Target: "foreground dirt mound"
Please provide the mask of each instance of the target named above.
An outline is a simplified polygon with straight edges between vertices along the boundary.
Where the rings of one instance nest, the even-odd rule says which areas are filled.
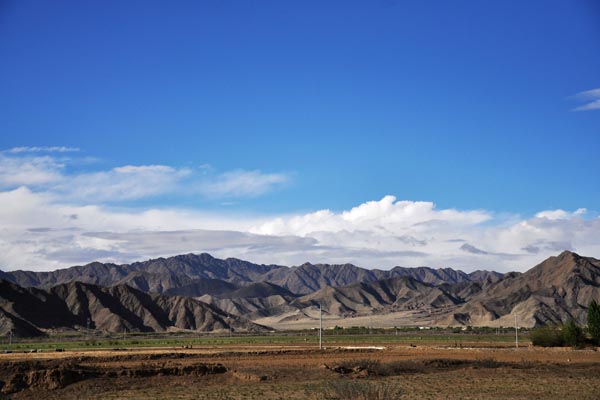
[[[83,365],[71,362],[67,363],[49,362],[15,362],[2,364],[0,368],[0,392],[5,393],[15,393],[29,388],[53,390],[63,388],[74,383],[89,379],[105,377],[110,378],[124,377],[129,378],[135,378],[157,376],[202,376],[216,374],[221,374],[227,372],[227,368],[220,364],[212,364],[198,363],[182,365],[173,364],[139,365],[130,367],[114,366],[102,366]]]
[[[2,390],[4,393],[14,393],[32,387],[38,387],[52,390],[61,388],[73,383],[95,376],[94,371],[86,371],[80,368],[64,367],[38,370],[25,370],[21,372],[17,372],[10,376]]]
[[[445,370],[450,371],[462,369],[495,369],[499,368],[516,369],[530,369],[535,366],[533,363],[524,361],[518,362],[501,362],[491,358],[470,360],[468,359],[455,359],[437,358],[421,360],[405,360],[390,362],[382,362],[375,360],[366,358],[364,359],[349,359],[342,362],[330,364],[324,364],[323,368],[330,370],[338,374],[356,378],[375,376],[382,377],[421,373],[434,373]]]

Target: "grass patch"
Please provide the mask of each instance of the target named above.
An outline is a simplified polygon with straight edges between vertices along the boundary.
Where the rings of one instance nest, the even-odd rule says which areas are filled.
[[[128,333],[124,339],[122,334],[107,334],[97,333],[93,335],[57,335],[46,338],[13,338],[13,345],[0,344],[0,348],[14,351],[36,349],[43,351],[53,351],[57,348],[68,350],[105,349],[116,348],[171,347],[186,347],[223,345],[313,345],[318,346],[318,337],[316,332],[311,331],[300,333],[277,333],[260,335],[240,334],[230,336],[202,333]],[[474,345],[510,343],[514,338],[509,335],[499,335],[483,333],[467,333],[435,332],[423,334],[418,333],[386,334],[358,334],[354,335],[335,333],[325,331],[323,339],[324,347],[363,345],[411,345],[415,346],[437,344],[451,346],[457,343]]]

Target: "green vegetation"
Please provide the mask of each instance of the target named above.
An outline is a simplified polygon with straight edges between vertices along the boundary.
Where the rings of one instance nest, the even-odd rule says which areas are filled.
[[[586,337],[584,330],[576,321],[572,319],[567,323],[561,327],[553,326],[547,326],[536,329],[531,332],[530,337],[533,345],[545,347],[549,347],[570,346],[574,348],[582,348],[587,344],[600,345],[600,307],[595,300],[592,300],[588,308],[587,319],[587,330],[589,334],[589,338]]]
[[[532,344],[536,346],[547,347],[559,347],[564,346],[564,341],[563,337],[562,332],[558,327],[554,326],[546,326],[537,329],[531,332],[530,337]]]
[[[595,300],[592,300],[590,304],[588,309],[587,320],[588,330],[592,340],[593,344],[598,345],[600,344],[600,307]]]
[[[72,333],[41,338],[20,339],[15,337],[11,346],[6,341],[0,345],[0,349],[16,351],[27,351],[33,349],[41,351],[56,351],[56,349],[73,350],[144,348],[184,348],[209,346],[248,345],[318,345],[318,337],[316,329],[311,331],[281,332],[259,335],[236,333],[231,335],[223,334],[201,334],[192,332],[172,333],[129,333],[125,336],[116,334],[76,335]],[[421,331],[417,329],[373,329],[369,335],[369,328],[358,327],[354,328],[324,330],[324,346],[333,346],[371,345],[376,346],[391,344],[410,345],[438,344],[457,347],[465,345],[481,343],[511,343],[514,339],[510,332],[499,334],[474,330],[470,332],[455,333],[450,329],[434,329]]]
[[[582,329],[574,320],[570,320],[568,323],[563,326],[562,333],[563,338],[565,344],[574,348],[580,348],[585,345],[586,339]]]
[[[539,328],[531,332],[530,337],[532,344],[536,346],[549,347],[553,347],[570,346],[574,348],[580,348],[584,347],[587,341],[583,330],[574,320],[570,320],[568,323],[560,327],[556,326],[548,326]]]

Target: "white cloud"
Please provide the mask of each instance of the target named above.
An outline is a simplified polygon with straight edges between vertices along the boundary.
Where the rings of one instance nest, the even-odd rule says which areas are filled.
[[[578,100],[585,102],[586,103],[573,109],[573,111],[586,111],[600,109],[600,88],[598,88],[578,93],[573,97]]]
[[[394,196],[386,196],[378,201],[369,201],[347,211],[336,213],[329,210],[322,210],[285,219],[277,218],[262,225],[255,227],[254,232],[264,234],[292,234],[306,235],[318,232],[337,232],[344,231],[348,232],[365,231],[377,233],[384,235],[404,235],[427,231],[433,228],[437,230],[446,230],[445,226],[457,227],[466,225],[471,226],[479,224],[492,219],[491,214],[481,210],[467,211],[459,211],[451,209],[436,210],[433,202],[397,201]]]
[[[582,216],[588,211],[584,208],[580,208],[572,212],[570,212],[560,209],[543,211],[539,212],[534,216],[537,218],[545,218],[551,220],[563,219],[567,219]]]
[[[191,175],[192,171],[188,169],[180,169],[159,165],[149,165],[147,166],[128,166],[118,167],[111,170],[80,174],[70,177],[66,177],[61,184],[54,185],[51,190],[74,199],[100,202],[113,201],[134,200],[163,194],[176,191],[180,182],[185,178]]]
[[[235,170],[218,175],[210,181],[203,183],[200,188],[200,192],[205,195],[213,197],[253,197],[261,195],[274,189],[288,182],[290,176],[280,173],[263,173],[257,170],[251,171],[239,170]]]
[[[22,185],[46,185],[63,180],[62,171],[64,164],[52,157],[47,156],[35,157],[8,157],[0,153],[0,188],[14,187]]]
[[[36,153],[43,152],[54,153],[52,152],[58,153],[79,152],[80,150],[79,148],[62,146],[35,146],[31,147],[25,146],[15,147],[8,150],[9,153],[17,154],[20,153]]]
[[[33,155],[31,153],[53,148],[15,148],[5,152],[0,152],[0,189],[13,189],[24,185],[37,192],[52,194],[58,198],[65,198],[72,202],[113,202],[129,201],[167,194],[176,194],[180,196],[203,196],[213,198],[226,198],[255,197],[272,191],[289,181],[289,175],[281,173],[262,173],[258,171],[235,170],[219,174],[206,165],[201,165],[197,168],[178,168],[165,165],[126,165],[104,170],[69,172],[69,167],[89,164],[88,159]]]

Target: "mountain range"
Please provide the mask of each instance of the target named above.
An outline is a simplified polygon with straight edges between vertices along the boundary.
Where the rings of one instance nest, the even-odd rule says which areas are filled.
[[[141,331],[159,331],[179,329],[210,331],[215,330],[264,330],[266,325],[279,329],[313,326],[320,305],[328,322],[338,324],[358,323],[366,318],[379,320],[381,326],[402,324],[447,326],[453,325],[511,326],[516,313],[521,326],[536,326],[565,322],[572,318],[583,322],[590,300],[600,301],[600,260],[566,251],[555,257],[551,257],[524,273],[503,274],[490,271],[477,271],[469,274],[449,268],[434,269],[425,267],[412,268],[396,267],[389,270],[368,270],[349,264],[334,265],[305,263],[299,266],[261,265],[233,258],[222,260],[206,254],[190,254],[120,265],[97,262],[49,272],[13,271],[0,273],[0,334],[11,329],[26,335],[34,335],[60,328],[81,329],[89,320],[92,328],[115,332],[126,330]]]
[[[215,307],[192,298],[179,296],[166,296],[143,292],[126,285],[107,287],[74,281],[54,286],[47,290],[30,287],[25,288],[5,280],[0,280],[0,335],[6,335],[9,330],[20,336],[37,336],[63,328],[80,329],[94,329],[111,332],[144,332],[173,330],[224,331],[263,331],[268,328],[250,322],[243,318],[229,314]]]
[[[20,270],[0,273],[0,278],[11,281],[23,287],[49,288],[55,285],[75,281],[105,286],[110,286],[124,284],[148,292],[163,293],[167,292],[195,296],[207,294],[206,290],[212,290],[216,280],[240,286],[261,282],[269,282],[282,287],[297,295],[308,294],[326,287],[336,287],[361,282],[365,283],[395,277],[410,277],[429,284],[455,283],[473,281],[487,284],[495,282],[504,277],[501,273],[486,271],[477,271],[469,274],[449,268],[434,269],[426,267],[409,268],[395,267],[390,270],[366,269],[350,264],[313,264],[307,263],[293,267],[257,264],[233,258],[217,259],[206,253],[181,255],[168,258],[161,258],[129,264],[94,263],[48,272],[37,272]]]

